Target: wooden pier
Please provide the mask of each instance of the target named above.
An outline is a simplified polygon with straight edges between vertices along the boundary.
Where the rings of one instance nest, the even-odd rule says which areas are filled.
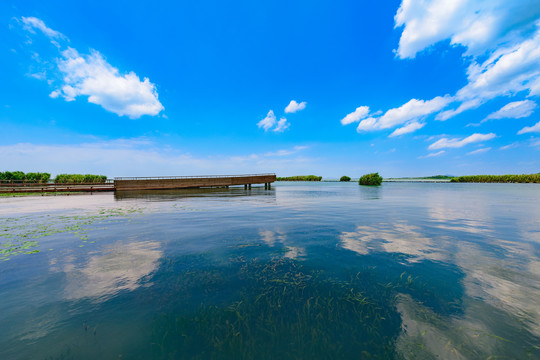
[[[114,182],[107,182],[105,183],[73,183],[65,184],[43,183],[26,183],[0,184],[0,193],[55,193],[57,192],[61,193],[70,192],[93,192],[114,191]]]
[[[145,177],[119,177],[103,183],[70,183],[66,184],[44,183],[27,183],[23,181],[13,181],[0,183],[0,193],[34,193],[57,192],[97,192],[110,191],[143,190],[177,189],[194,188],[227,188],[230,186],[244,186],[245,189],[251,189],[252,185],[257,184],[264,184],[265,189],[270,189],[272,182],[276,181],[276,175],[272,173],[266,174],[226,175],[196,176]]]
[[[160,177],[118,177],[114,179],[115,190],[119,191],[126,190],[141,190],[164,189],[198,188],[211,187],[217,187],[242,186],[246,189],[250,189],[253,184],[264,184],[267,189],[271,188],[271,183],[276,181],[276,175],[272,173],[266,174],[223,175],[201,176],[182,176]]]

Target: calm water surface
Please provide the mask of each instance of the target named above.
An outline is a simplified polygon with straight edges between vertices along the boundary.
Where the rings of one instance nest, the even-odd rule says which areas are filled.
[[[276,183],[271,190],[234,188],[223,189],[0,199],[0,359],[189,359],[193,358],[270,359],[280,358],[477,359],[540,359],[540,185],[523,184],[444,184],[386,183],[380,188],[361,187],[353,183]]]

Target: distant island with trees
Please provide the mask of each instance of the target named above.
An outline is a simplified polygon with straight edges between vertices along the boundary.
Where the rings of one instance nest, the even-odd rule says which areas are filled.
[[[378,186],[382,184],[383,180],[383,178],[377,173],[372,173],[364,175],[359,179],[359,185],[370,186]]]
[[[282,177],[278,177],[277,176],[276,181],[320,181],[322,180],[322,176],[310,175],[300,175],[298,176]]]
[[[451,182],[484,183],[540,183],[540,173],[535,174],[508,175],[481,175],[463,176],[455,177],[450,180]]]

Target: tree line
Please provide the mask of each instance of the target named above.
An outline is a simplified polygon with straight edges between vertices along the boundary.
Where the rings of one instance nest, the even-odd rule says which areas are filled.
[[[7,171],[3,172],[0,172],[0,181],[11,181],[33,183],[48,183],[51,179],[51,174],[43,172],[31,172],[25,173],[21,171]],[[83,174],[59,174],[53,179],[54,183],[102,183],[107,180],[107,176],[103,175]]]
[[[482,175],[462,176],[456,177],[451,179],[451,182],[463,182],[486,183],[540,183],[540,173],[536,174],[532,174],[510,175]]]
[[[304,175],[300,176],[280,177],[276,177],[276,181],[320,181],[322,180],[322,176],[308,175]]]

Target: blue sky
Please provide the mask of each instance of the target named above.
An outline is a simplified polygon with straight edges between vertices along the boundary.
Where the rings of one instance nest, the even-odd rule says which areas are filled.
[[[386,177],[444,174],[513,173],[535,173],[540,171],[540,110],[537,105],[540,94],[540,3],[536,0],[505,1],[501,0],[472,1],[416,0],[374,2],[362,1],[272,1],[265,4],[249,1],[179,1],[175,2],[99,1],[7,1],[0,3],[0,62],[2,73],[0,92],[0,167],[4,170],[99,173],[112,176],[182,175],[275,172],[281,175],[315,174],[330,178],[377,171]]]

